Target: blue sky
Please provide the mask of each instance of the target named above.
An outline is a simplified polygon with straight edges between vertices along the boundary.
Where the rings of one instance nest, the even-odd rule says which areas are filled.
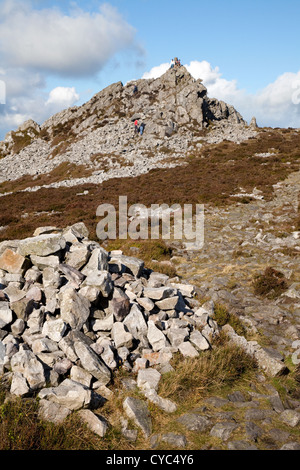
[[[209,95],[233,104],[248,121],[255,114],[259,124],[265,126],[300,127],[300,74],[299,55],[300,31],[299,27],[300,9],[300,0],[287,0],[283,2],[276,0],[213,0],[209,2],[200,0],[108,0],[104,2],[96,0],[53,1],[45,0],[0,0],[0,83],[2,87],[2,102],[0,94],[0,139],[9,130],[14,129],[29,117],[40,123],[56,112],[69,106],[82,104],[106,86],[120,80],[124,83],[130,80],[157,75],[165,70],[173,56],[177,56],[194,76],[203,78]],[[3,83],[6,87],[5,101],[3,95]]]

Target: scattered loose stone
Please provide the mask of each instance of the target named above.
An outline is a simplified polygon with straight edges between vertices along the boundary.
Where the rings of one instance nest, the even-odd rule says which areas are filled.
[[[80,410],[78,413],[79,417],[84,421],[90,430],[101,437],[104,437],[109,427],[109,425],[107,421],[101,416],[97,415],[90,410],[86,409],[84,410]]]
[[[237,429],[238,427],[239,426],[235,423],[231,422],[222,422],[214,425],[211,430],[210,433],[211,436],[217,437],[223,440],[223,441],[228,440],[233,431]]]
[[[206,417],[196,413],[187,413],[178,418],[177,421],[191,431],[196,431],[205,432],[209,429],[211,428],[212,424],[209,418]]]
[[[150,436],[152,429],[152,423],[149,411],[146,403],[136,398],[131,397],[127,397],[123,403],[123,407],[129,419],[133,419],[136,424],[143,432],[146,437]]]

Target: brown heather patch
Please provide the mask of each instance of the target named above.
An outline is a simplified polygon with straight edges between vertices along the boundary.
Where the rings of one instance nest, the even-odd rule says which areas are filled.
[[[255,294],[261,296],[265,296],[269,298],[275,298],[282,294],[286,290],[288,289],[288,285],[287,281],[282,273],[272,267],[267,267],[263,274],[259,274],[255,276],[253,283],[254,290]]]
[[[119,196],[127,196],[129,206],[138,203],[149,207],[153,204],[206,204],[218,205],[235,204],[238,200],[230,196],[240,191],[240,187],[251,193],[254,187],[262,191],[266,199],[272,198],[274,184],[286,178],[290,173],[299,169],[300,145],[300,134],[292,130],[283,131],[266,129],[260,132],[260,136],[239,145],[229,142],[209,146],[200,153],[194,153],[193,158],[187,157],[184,161],[184,165],[166,169],[156,169],[138,177],[116,178],[108,180],[98,185],[85,185],[68,188],[60,188],[42,189],[35,193],[19,192],[1,198],[0,226],[10,225],[7,229],[0,232],[0,240],[30,236],[35,228],[44,224],[56,225],[62,227],[80,221],[85,222],[90,231],[90,236],[96,239],[96,210],[99,205],[105,203],[112,204],[118,211],[119,203]],[[73,177],[88,176],[91,170],[86,167],[65,163],[48,174],[33,178],[25,177],[14,182],[5,182],[0,185],[0,192],[19,191],[27,187],[50,183]],[[279,149],[275,157],[263,158],[252,155],[266,152],[271,148]],[[85,196],[76,196],[85,190],[90,192]],[[25,220],[20,217],[25,213],[30,214]],[[48,215],[33,215],[46,211]]]

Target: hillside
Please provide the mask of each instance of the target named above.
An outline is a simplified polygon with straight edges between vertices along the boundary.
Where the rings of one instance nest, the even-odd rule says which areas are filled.
[[[53,116],[40,126],[33,121],[27,121],[15,132],[10,132],[0,146],[0,154],[3,158],[0,162],[0,182],[16,180],[28,175],[36,178],[42,175],[49,175],[51,185],[51,173],[61,165],[66,163],[74,170],[68,178],[62,172],[59,186],[83,183],[98,183],[115,176],[134,176],[147,172],[153,168],[169,167],[178,164],[187,153],[200,146],[208,128],[216,124],[220,127],[205,138],[212,142],[227,138],[239,141],[254,135],[250,129],[246,129],[244,120],[233,107],[217,100],[208,98],[206,89],[199,80],[195,81],[183,66],[166,72],[163,76],[155,80],[138,80],[125,86],[120,82],[105,88],[84,105],[67,109]],[[141,140],[135,133],[134,122],[145,123],[144,133]],[[75,171],[74,165],[80,166],[81,172]],[[168,157],[172,151],[172,162]],[[133,92],[135,85],[138,92]],[[70,181],[65,183],[64,177]]]
[[[201,80],[194,80],[184,67],[168,70],[161,78],[114,84],[100,92],[84,105],[62,111],[40,125],[30,120],[8,135],[0,145],[0,362],[1,384],[10,400],[1,399],[3,421],[0,427],[2,448],[41,448],[49,438],[48,447],[100,449],[216,449],[253,450],[300,449],[300,401],[299,375],[300,349],[300,279],[299,275],[300,229],[299,201],[300,181],[300,129],[258,128],[253,121],[249,126],[233,106],[209,97]],[[96,236],[97,207],[105,202],[118,207],[119,195],[128,197],[128,204],[204,204],[204,247],[200,250],[186,250],[186,240],[108,240],[102,243]],[[9,434],[9,418],[15,414],[29,420],[31,432],[27,435],[16,417]],[[8,408],[17,398],[29,408],[27,413]],[[54,425],[59,439],[53,441],[53,428],[39,427],[39,418]],[[145,123],[144,134],[135,133],[134,120]],[[82,427],[82,421],[88,426],[90,434]],[[40,405],[30,400],[37,396]]]

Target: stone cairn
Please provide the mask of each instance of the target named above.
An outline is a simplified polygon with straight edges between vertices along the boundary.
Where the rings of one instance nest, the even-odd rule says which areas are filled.
[[[39,415],[41,419],[57,423],[62,422],[71,412],[77,412],[99,436],[104,436],[110,426],[107,420],[92,411],[100,407],[113,393],[107,386],[112,382],[114,372],[121,367],[132,373],[136,383],[147,399],[170,414],[176,410],[176,404],[159,396],[157,392],[161,374],[173,370],[170,361],[175,353],[179,353],[184,357],[195,357],[211,347],[213,337],[221,332],[214,318],[213,304],[209,302],[202,305],[194,298],[195,290],[192,285],[179,282],[179,278],[171,279],[166,275],[146,269],[143,261],[135,257],[126,256],[119,250],[107,252],[99,243],[89,240],[89,233],[84,223],[77,223],[63,230],[52,227],[41,227],[34,232],[33,237],[0,243],[0,372],[1,380],[8,385],[11,396],[26,397],[39,396]],[[254,342],[250,343],[240,337],[227,325],[225,330],[230,338],[256,357],[265,371],[273,376],[282,372],[283,364],[270,357]],[[147,408],[147,402],[133,397],[127,397],[123,405],[125,414],[136,422],[148,438],[151,433],[151,421]]]

